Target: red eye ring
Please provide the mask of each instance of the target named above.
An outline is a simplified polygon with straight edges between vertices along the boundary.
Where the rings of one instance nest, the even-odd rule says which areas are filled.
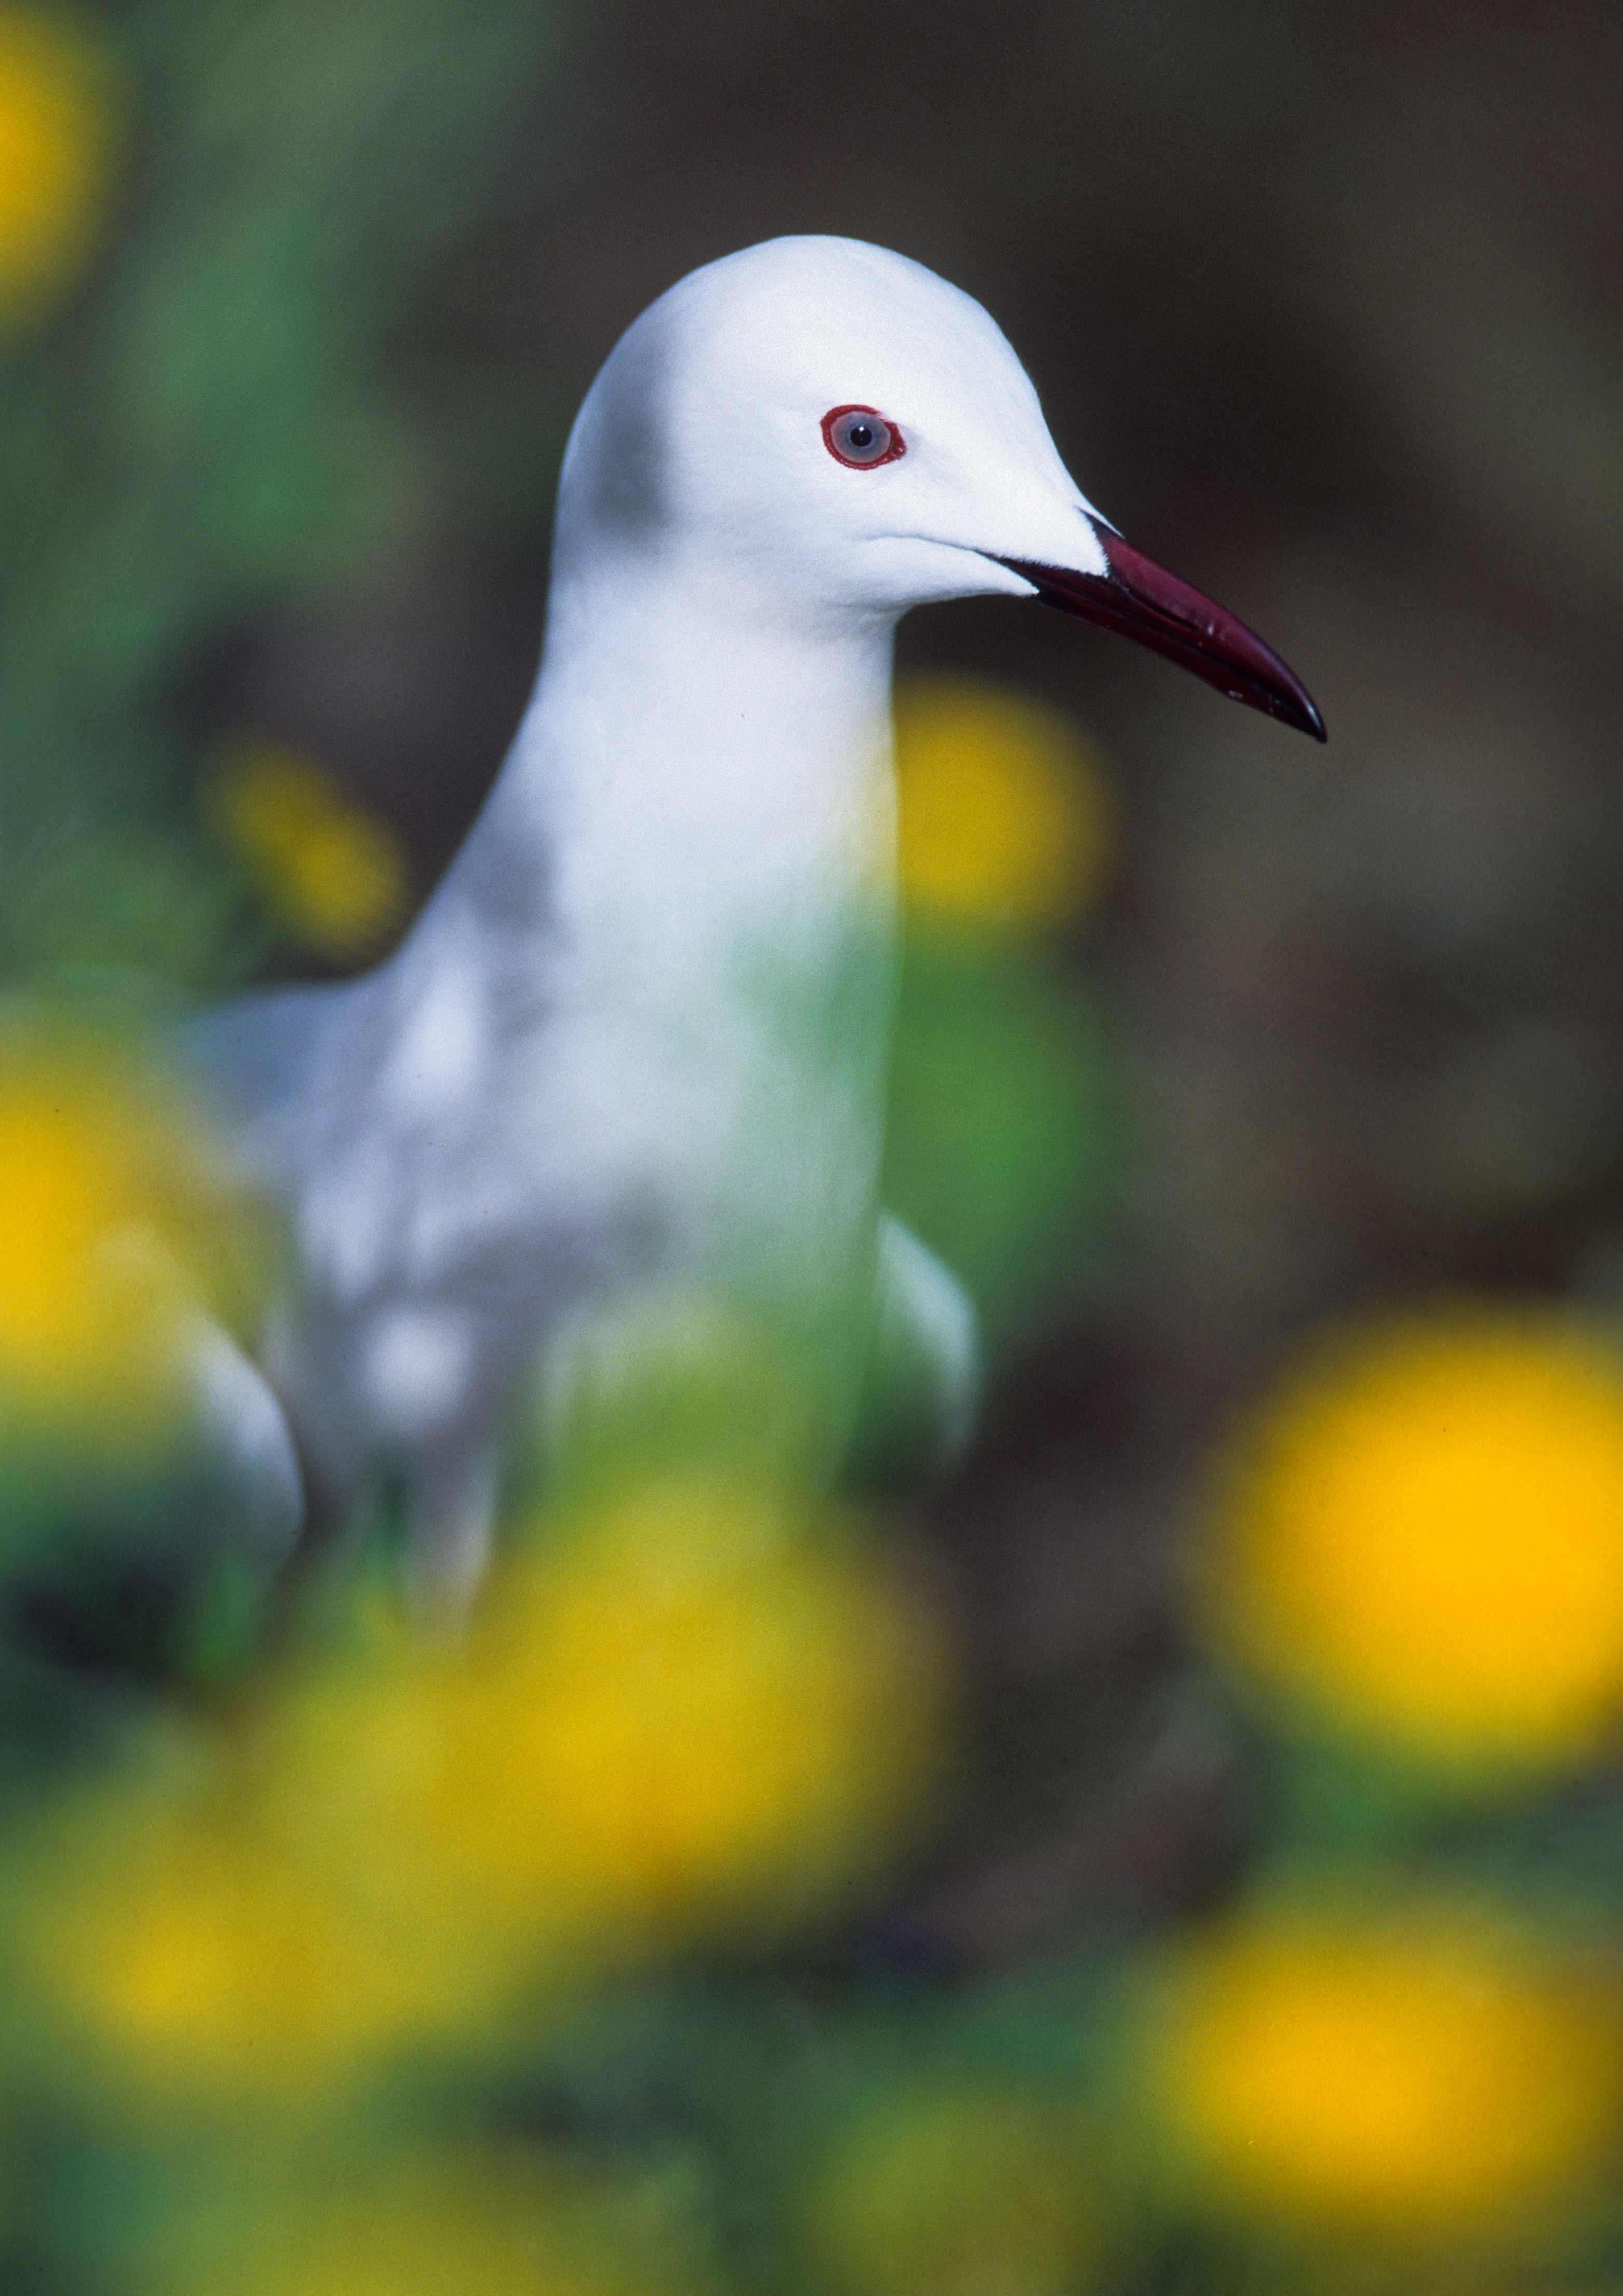
[[[822,419],[822,432],[828,452],[845,467],[868,471],[900,458],[907,450],[899,429],[871,406],[850,404],[832,407]],[[848,451],[857,442],[849,434],[865,428],[873,430],[873,439],[860,441],[866,452]]]

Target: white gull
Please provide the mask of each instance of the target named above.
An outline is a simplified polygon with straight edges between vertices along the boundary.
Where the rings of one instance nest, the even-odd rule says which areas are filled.
[[[878,1203],[890,932],[890,677],[894,625],[914,605],[973,595],[1037,596],[1138,638],[1238,698],[1323,739],[1318,712],[1289,668],[1242,625],[1130,548],[1070,480],[1020,360],[981,307],[911,259],[848,239],[795,236],[745,250],[687,275],[628,328],[587,393],[563,458],[541,673],[502,773],[466,843],[397,955],[356,982],[265,994],[210,1015],[193,1038],[246,1170],[285,1207],[298,1264],[260,1357],[217,1370],[218,1421],[238,1420],[283,1533],[341,1517],[371,1472],[393,1470],[409,1491],[412,1565],[425,1590],[454,1603],[484,1568],[502,1440],[521,1391],[566,1388],[571,1361],[647,1300],[717,1299],[807,1336],[830,1374],[823,1406],[831,1461],[852,1420],[858,1388],[891,1357],[924,1364],[942,1450],[965,1428],[976,1377],[972,1314],[955,1278]]]

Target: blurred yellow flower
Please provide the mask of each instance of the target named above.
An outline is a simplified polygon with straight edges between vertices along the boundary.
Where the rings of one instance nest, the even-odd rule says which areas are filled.
[[[276,1833],[307,1869],[357,1870],[366,1887],[400,1892],[414,1936],[448,1936],[462,1991],[495,1998],[515,1966],[578,1972],[595,1960],[745,1913],[799,1906],[861,1871],[887,1846],[929,1783],[944,1734],[943,1656],[919,1611],[876,1562],[816,1551],[783,1500],[757,1492],[690,1482],[622,1496],[499,1575],[464,1646],[418,1653],[374,1672],[316,1678],[271,1714],[260,1755]]]
[[[461,1853],[483,1869],[492,1888],[550,1890],[597,1920],[689,1920],[708,1907],[814,1893],[868,1862],[927,1784],[943,1732],[941,1657],[917,1610],[875,1563],[812,1549],[781,1502],[756,1492],[693,1483],[620,1497],[565,1540],[554,1558],[498,1586],[488,1633],[471,1654],[480,1689],[469,1703],[449,1811]]]
[[[848,2128],[807,2196],[812,2243],[840,2287],[860,2296],[1081,2296],[1105,2261],[1104,2211],[1083,2126],[1075,2114],[995,2083],[950,2080],[884,2097]]]
[[[69,1430],[119,1445],[170,1423],[179,1396],[178,1337],[185,1295],[180,1261],[190,1223],[185,1163],[189,1144],[177,1111],[167,1111],[126,1071],[85,1054],[19,1048],[0,1052],[0,1423]]]
[[[1062,923],[1092,895],[1108,862],[1114,840],[1114,808],[1108,786],[1087,744],[1068,718],[1028,697],[967,680],[928,679],[904,685],[897,696],[895,725],[899,807],[899,874],[904,900],[918,913],[949,922],[1028,927]]]
[[[0,6],[0,325],[31,315],[77,275],[99,233],[108,207],[111,159],[117,129],[104,61],[87,37],[55,10]]]
[[[488,1618],[461,1644],[405,1643],[286,1684],[255,1719],[176,1784],[102,1791],[64,1808],[60,1830],[23,1880],[14,1920],[30,1990],[135,2096],[161,2089],[282,2095],[340,2082],[408,2044],[480,2033],[527,1988],[590,1984],[607,1962],[733,1918],[799,1907],[866,1865],[925,1783],[941,1731],[939,1658],[914,1610],[877,1567],[806,1549],[777,1502],[690,1488],[623,1501],[495,1584]]]
[[[1432,1899],[1361,1913],[1345,1907],[1280,1905],[1245,1911],[1162,1959],[1148,1987],[1140,2075],[1152,2120],[1216,2209],[1400,2236],[1492,2234],[1575,2196],[1611,2159],[1623,2086],[1623,2026],[1615,1996],[1545,1963],[1478,1910]]]
[[[365,1661],[331,1664],[274,1689],[266,1708],[221,1743],[193,1743],[184,1769],[170,1763],[68,1801],[31,1869],[25,1859],[12,1921],[29,1991],[74,2038],[75,2058],[139,2109],[152,2097],[215,2095],[271,2100],[340,2087],[407,2047],[482,2036],[530,1980],[550,1973],[587,1982],[605,1941],[582,1933],[577,1907],[561,1907],[543,1862],[531,1858],[528,1890],[496,1889],[464,1839],[463,1797],[488,1803],[503,1792],[502,1751],[474,1727],[488,1696],[465,1653],[398,1637]],[[497,1776],[470,1773],[469,1758],[497,1764]]]
[[[1467,1309],[1375,1325],[1311,1359],[1242,1435],[1228,1462],[1206,1585],[1206,1614],[1216,1641],[1259,1679],[1337,1723],[1463,1773],[1562,1761],[1593,1750],[1623,1707],[1623,1363],[1606,1342],[1553,1316]]]
[[[275,2094],[330,2083],[399,2038],[452,2025],[468,2006],[460,1956],[451,1950],[444,1925],[412,1925],[386,1891],[355,1887],[355,1874],[324,1877],[287,1857],[286,1845],[250,1819],[189,1807],[137,1812],[105,1800],[73,1808],[78,1839],[35,1879],[20,1938],[26,1967],[53,2008],[94,2051],[102,2076],[142,2097],[206,2088]]]
[[[411,896],[404,854],[389,831],[348,800],[321,768],[296,752],[269,741],[240,742],[227,752],[206,796],[206,808],[217,832],[244,863],[280,919],[309,947],[336,960],[363,955],[375,948],[405,917]]]
[[[294,1701],[307,1766],[293,1766],[285,1734],[226,1746],[192,1779],[123,1782],[67,1801],[44,1849],[19,1860],[12,1925],[15,1962],[42,2015],[52,2061],[137,2112],[195,2096],[272,2103],[337,2089],[406,2046],[485,2031],[492,2009],[510,1999],[534,1939],[505,1906],[488,1907],[438,1859],[423,1818],[439,1755],[432,1685],[408,1668],[391,1679],[392,1697],[331,1697],[313,1718],[311,1696]],[[545,1921],[545,1898],[534,1908],[534,1931]],[[419,1712],[412,1693],[430,1692]]]

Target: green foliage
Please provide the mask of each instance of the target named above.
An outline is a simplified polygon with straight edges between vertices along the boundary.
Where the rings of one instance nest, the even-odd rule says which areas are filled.
[[[898,1013],[886,1182],[887,1201],[966,1283],[995,1340],[1005,1338],[1075,1288],[1104,1245],[1119,1188],[1125,1146],[1125,1087],[1112,1036],[1101,1009],[1078,984],[1060,975],[1040,951],[996,938],[935,938],[920,930],[908,940]]]
[[[230,887],[194,825],[184,683],[201,656],[250,613],[327,587],[419,526],[430,492],[448,476],[391,378],[390,337],[500,184],[515,96],[547,66],[561,25],[551,8],[464,10],[434,0],[222,11],[200,0],[152,1],[101,32],[120,70],[128,165],[97,269],[72,307],[0,357],[0,532],[5,536],[0,636],[0,754],[5,785],[5,877],[0,882],[0,961],[15,969],[119,965],[191,986],[228,976],[239,962],[222,928]]]

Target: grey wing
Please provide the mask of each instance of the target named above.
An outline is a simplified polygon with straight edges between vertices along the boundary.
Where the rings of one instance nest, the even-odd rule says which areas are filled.
[[[281,1403],[258,1369],[223,1328],[199,1312],[187,1332],[187,1353],[200,1457],[218,1509],[218,1529],[243,1556],[272,1574],[286,1562],[301,1529],[306,1508],[299,1456]]]
[[[193,1020],[180,1034],[177,1048],[183,1068],[200,1089],[246,1177],[275,1187],[299,1166],[312,1081],[323,1068],[337,1009],[346,991],[326,987],[298,986],[234,1000]]]
[[[237,999],[201,1015],[179,1032],[175,1047],[180,1067],[198,1090],[210,1115],[227,1165],[237,1178],[275,1194],[291,1195],[307,1149],[303,1140],[311,1080],[323,1066],[335,1006],[345,992],[321,987],[294,987]],[[217,1534],[273,1573],[284,1563],[303,1527],[305,1497],[299,1451],[281,1398],[238,1341],[199,1307],[192,1320],[187,1346],[198,1461],[212,1494]]]
[[[888,1477],[934,1472],[952,1465],[968,1444],[982,1382],[975,1310],[958,1279],[894,1215],[883,1214],[880,1221],[873,1339],[856,1450],[860,1468],[876,1469]]]

